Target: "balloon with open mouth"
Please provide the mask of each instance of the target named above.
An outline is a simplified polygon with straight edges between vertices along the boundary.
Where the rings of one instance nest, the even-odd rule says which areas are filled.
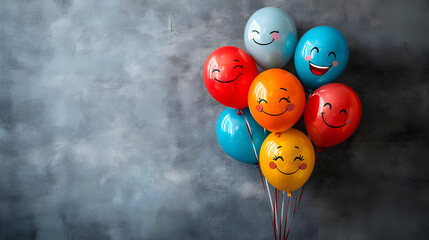
[[[315,156],[312,143],[306,135],[300,131],[292,128],[284,132],[278,137],[272,133],[266,138],[261,147],[260,154],[260,164],[261,170],[268,181],[271,185],[280,190],[290,192],[296,190],[304,184],[308,179],[313,171],[315,160]]]
[[[347,139],[355,130],[360,122],[362,111],[360,99],[356,93],[349,87],[343,84],[337,83],[330,83],[319,88],[311,94],[307,102],[304,114],[304,120],[307,131],[313,143],[319,147],[329,147],[337,144]]]
[[[270,69],[259,74],[254,80],[249,90],[248,101],[250,111],[255,120],[264,128],[272,132],[282,132],[292,127],[299,119],[304,111],[305,103],[305,95],[304,90],[300,82],[293,74],[281,69]]]
[[[320,26],[310,30],[303,35],[297,45],[294,58],[295,68],[302,83],[312,89],[314,89],[331,82],[337,79],[344,70],[347,64],[349,55],[349,51],[347,42],[343,34],[334,28],[327,26]]]
[[[249,19],[246,25],[244,33],[244,39],[246,48],[249,53],[255,60],[258,65],[264,69],[276,68],[280,68],[284,67],[294,54],[297,41],[297,33],[295,25],[292,19],[286,12],[281,9],[273,7],[266,7],[255,12]]]
[[[204,65],[203,76],[206,87],[209,92],[217,101],[226,106],[237,109],[244,109],[247,105],[247,94],[250,86],[255,77],[258,75],[258,70],[256,65],[251,56],[244,51],[236,47],[230,46],[225,46],[217,49],[209,55]]]

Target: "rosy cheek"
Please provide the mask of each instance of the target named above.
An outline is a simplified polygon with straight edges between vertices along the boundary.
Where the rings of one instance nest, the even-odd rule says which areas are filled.
[[[277,166],[274,162],[270,162],[269,165],[269,166],[271,169],[275,169]]]
[[[307,164],[305,163],[301,163],[303,164],[299,165],[299,168],[303,170],[305,170],[307,168]]]
[[[333,61],[332,64],[334,67],[337,67],[339,63],[337,62],[339,61]]]
[[[256,32],[252,32],[249,36],[249,38],[250,40],[256,38],[257,33]]]
[[[306,55],[304,59],[307,61],[310,61],[312,59],[311,55]]]
[[[275,40],[273,41],[277,41],[281,38],[280,37],[279,33],[275,32],[271,34],[271,38]]]
[[[293,111],[295,107],[295,105],[293,104],[288,104],[286,108],[288,112],[289,111]]]

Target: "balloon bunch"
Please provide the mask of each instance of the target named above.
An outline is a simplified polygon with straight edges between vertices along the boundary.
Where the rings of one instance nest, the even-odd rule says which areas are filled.
[[[287,239],[296,209],[300,202],[305,183],[312,173],[315,163],[315,155],[313,143],[320,148],[333,146],[347,139],[357,129],[361,116],[361,103],[356,93],[347,85],[331,82],[339,77],[346,67],[348,59],[348,45],[343,35],[337,30],[331,27],[322,26],[311,29],[297,42],[297,32],[294,22],[287,13],[278,8],[266,7],[255,12],[247,22],[244,33],[244,40],[247,51],[231,46],[224,46],[211,53],[204,64],[203,76],[206,87],[215,100],[228,107],[220,115],[216,125],[217,138],[223,150],[230,156],[240,162],[257,165],[271,215],[275,239]],[[283,69],[293,55],[299,79],[289,72]],[[303,114],[308,136],[293,127]],[[306,105],[306,96],[302,83],[311,89]],[[301,188],[301,192],[292,199],[292,192]],[[257,65],[265,70],[259,74]],[[294,205],[292,213],[289,208]],[[273,186],[272,191],[268,182]]]

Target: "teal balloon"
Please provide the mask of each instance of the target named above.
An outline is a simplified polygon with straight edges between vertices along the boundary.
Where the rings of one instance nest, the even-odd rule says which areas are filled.
[[[226,108],[219,117],[217,123],[216,130],[218,141],[223,150],[231,157],[236,160],[248,164],[257,164],[252,143],[246,124],[245,119],[243,115],[237,115],[238,110],[230,108]],[[256,151],[258,156],[261,146],[263,142],[270,132],[266,131],[254,120],[248,108],[243,110],[249,124],[251,130]]]
[[[294,57],[294,61],[297,74],[304,85],[314,90],[337,79],[343,72],[347,64],[349,56],[349,50],[347,42],[342,33],[336,29],[328,26],[318,26],[305,33],[299,41],[297,45]]]

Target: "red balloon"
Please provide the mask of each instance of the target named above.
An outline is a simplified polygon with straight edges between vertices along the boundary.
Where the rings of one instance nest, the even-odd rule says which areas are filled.
[[[362,113],[361,103],[357,94],[349,87],[343,84],[337,83],[330,83],[319,88],[311,94],[307,102],[304,114],[304,120],[307,131],[313,143],[319,147],[329,147],[337,144],[347,139],[356,129],[360,121]]]
[[[224,46],[214,51],[207,59],[204,65],[203,76],[206,87],[211,95],[219,102],[225,106],[237,109],[244,109],[248,104],[247,99],[248,91],[253,80],[258,74],[257,66],[251,56],[244,51],[236,47],[230,46]]]

